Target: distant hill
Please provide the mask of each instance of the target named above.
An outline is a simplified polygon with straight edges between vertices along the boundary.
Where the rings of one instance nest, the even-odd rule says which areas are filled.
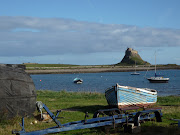
[[[138,53],[138,51],[131,49],[133,48],[129,48],[125,51],[125,55],[121,62],[120,62],[115,65],[134,65],[136,61],[136,65],[148,65],[151,64],[146,61],[142,60],[142,59]]]

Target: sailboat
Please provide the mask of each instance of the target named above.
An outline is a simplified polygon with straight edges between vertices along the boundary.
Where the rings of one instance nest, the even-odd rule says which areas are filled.
[[[168,83],[169,79],[170,78],[165,78],[162,76],[156,74],[156,53],[155,55],[155,76],[153,77],[147,78],[147,81],[148,79],[150,83]]]
[[[131,73],[131,75],[140,75],[140,73],[136,72],[136,60],[135,62],[135,72]]]

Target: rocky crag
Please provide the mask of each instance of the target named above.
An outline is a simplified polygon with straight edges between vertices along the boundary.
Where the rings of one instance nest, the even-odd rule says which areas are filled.
[[[136,65],[147,65],[151,64],[147,62],[142,59],[138,53],[138,51],[131,49],[133,48],[129,48],[125,51],[125,55],[120,63],[117,63],[117,65],[134,65],[136,61]]]

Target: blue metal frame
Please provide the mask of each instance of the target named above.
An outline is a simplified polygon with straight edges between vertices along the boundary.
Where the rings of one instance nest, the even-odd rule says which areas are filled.
[[[87,121],[85,116],[85,120],[78,121],[66,123],[67,124],[61,124],[57,119],[57,117],[60,111],[57,111],[57,115],[55,116],[48,108],[45,104],[42,104],[43,107],[47,112],[53,120],[57,125],[57,126],[41,130],[29,132],[26,132],[24,128],[24,118],[22,118],[22,126],[21,124],[22,130],[20,131],[14,131],[11,133],[18,135],[42,135],[51,133],[55,133],[73,130],[81,129],[98,127],[110,125],[120,124],[124,124],[129,122],[133,123],[138,126],[140,121],[143,120],[148,120],[153,118],[156,117],[157,122],[161,122],[162,121],[161,118],[162,116],[161,109],[154,109],[141,111],[137,112],[133,112],[128,114],[127,113],[123,114],[113,115],[114,116],[101,117],[89,119],[87,119]]]
[[[177,123],[170,123],[173,124],[177,124],[180,129],[180,119],[172,119],[170,120],[177,121],[179,122]]]

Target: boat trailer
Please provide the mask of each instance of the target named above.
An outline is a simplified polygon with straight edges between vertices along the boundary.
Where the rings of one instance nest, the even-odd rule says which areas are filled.
[[[126,125],[126,128],[129,123],[133,124],[135,126],[139,127],[141,122],[146,120],[150,120],[154,118],[156,118],[157,123],[158,122],[162,122],[161,116],[162,118],[161,108],[149,108],[151,109],[136,112],[126,113],[128,112],[122,113],[118,113],[118,110],[120,109],[112,109],[100,110],[95,113],[92,119],[87,119],[88,115],[88,113],[85,114],[85,119],[83,120],[71,122],[65,124],[61,124],[59,120],[57,118],[61,110],[57,110],[57,112],[56,116],[49,110],[47,106],[40,101],[37,101],[37,108],[41,113],[42,115],[42,109],[44,108],[52,119],[56,124],[56,126],[54,127],[49,128],[41,130],[34,131],[28,132],[25,131],[24,120],[24,118],[22,118],[22,124],[19,126],[23,127],[21,131],[17,131],[13,130],[12,133],[12,134],[21,135],[42,135],[51,133],[55,133],[73,130],[90,128],[106,126],[110,126],[110,125],[115,127],[116,124],[121,124],[122,126]],[[112,115],[101,117],[98,116],[99,112],[103,113],[106,111],[112,112],[116,112],[115,114],[111,113]]]

